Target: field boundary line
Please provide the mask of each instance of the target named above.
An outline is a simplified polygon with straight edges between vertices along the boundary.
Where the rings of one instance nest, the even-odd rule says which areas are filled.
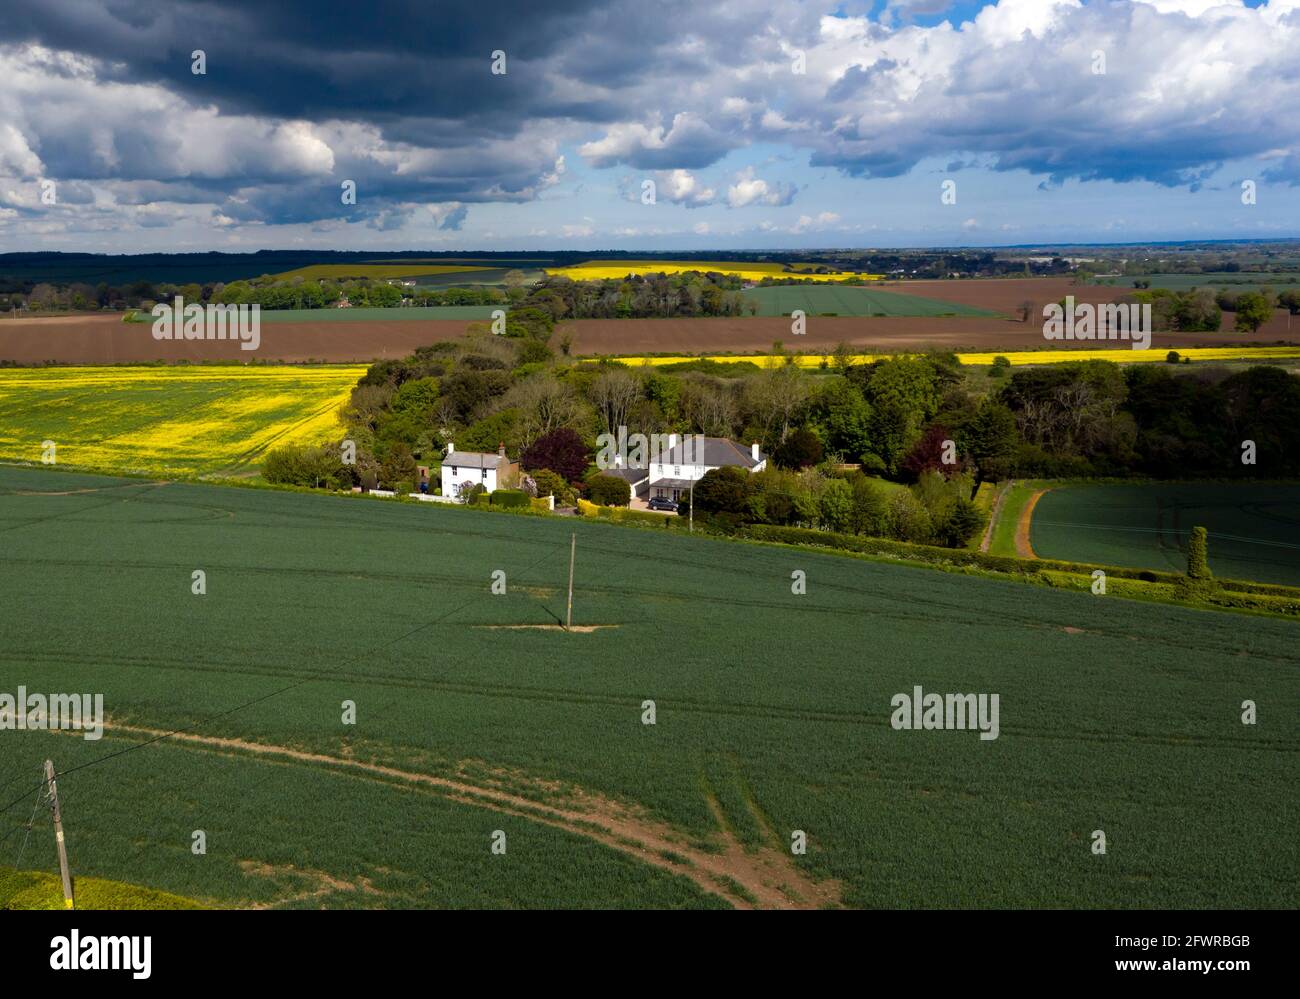
[[[995,529],[1007,496],[1015,484],[1014,480],[1009,480],[1000,486],[992,507],[989,519],[984,531],[979,550],[983,553],[989,553]]]

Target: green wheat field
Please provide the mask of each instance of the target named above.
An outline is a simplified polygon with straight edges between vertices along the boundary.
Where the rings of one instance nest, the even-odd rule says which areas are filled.
[[[1299,804],[1295,792],[1300,664],[1296,625],[1286,620],[1194,610],[670,532],[380,500],[114,478],[0,467],[0,690],[102,692],[109,725],[98,743],[70,733],[0,730],[0,866],[55,872],[53,837],[43,808],[19,858],[43,760],[55,760],[74,877],[108,879],[206,905],[301,907],[714,907],[760,905],[876,907],[1291,907],[1300,888]],[[927,691],[1000,694],[1000,738],[982,742],[975,732],[893,730],[890,699],[919,685]],[[572,632],[561,631],[572,533],[577,549]],[[1241,703],[1257,703],[1259,724],[1242,725]],[[792,571],[807,573],[807,595],[791,593]],[[505,595],[490,592],[494,570],[506,573]],[[1091,850],[1095,830],[1106,833],[1106,854]],[[791,854],[795,833],[806,834],[807,853]],[[206,593],[193,593],[195,570],[205,573]]]

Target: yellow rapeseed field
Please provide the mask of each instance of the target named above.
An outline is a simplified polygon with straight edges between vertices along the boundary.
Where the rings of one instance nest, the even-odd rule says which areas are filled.
[[[1005,357],[1013,366],[1038,365],[1093,360],[1103,360],[1120,363],[1166,362],[1167,349],[1143,350],[1119,349],[1014,351],[962,353],[956,355],[963,365],[991,365],[996,357]],[[1300,346],[1277,346],[1273,347],[1245,347],[1185,348],[1177,350],[1180,356],[1195,361],[1270,359],[1300,358]],[[694,360],[704,360],[725,363],[750,362],[760,366],[786,363],[783,357],[766,354],[753,355],[731,355],[623,356],[610,359],[629,365],[663,366]],[[836,360],[834,355],[793,355],[793,363],[802,368],[820,368],[823,363],[832,364]],[[905,355],[901,353],[851,354],[848,359],[852,364],[863,364]]]
[[[0,460],[40,462],[45,441],[54,441],[56,464],[103,471],[177,476],[236,475],[249,473],[269,447],[291,442],[310,442],[339,435],[338,411],[367,367],[359,365],[297,366],[61,367],[0,369]]]
[[[548,274],[566,276],[574,280],[619,279],[631,274],[640,275],[654,273],[674,274],[689,271],[712,271],[736,275],[745,280],[760,281],[765,277],[776,277],[790,274],[782,264],[715,261],[671,261],[635,260],[631,261],[594,261],[562,268],[547,269]],[[820,275],[810,273],[806,276],[812,281],[877,280],[884,276],[855,272],[837,272],[832,274]],[[817,264],[802,263],[790,265],[796,272],[812,268]]]

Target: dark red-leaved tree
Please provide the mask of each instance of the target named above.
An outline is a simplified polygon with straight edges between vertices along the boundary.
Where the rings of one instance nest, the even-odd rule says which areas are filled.
[[[948,444],[953,440],[953,434],[945,427],[939,424],[932,424],[925,431],[903,460],[900,467],[905,476],[910,480],[915,481],[926,471],[937,471],[947,477],[961,470],[963,466],[961,458],[957,455],[955,445]],[[954,459],[953,463],[944,463],[945,451]]]
[[[581,480],[590,463],[590,455],[580,436],[572,428],[562,427],[541,436],[523,452],[521,460],[524,469],[529,471],[548,469],[562,476],[572,484]]]

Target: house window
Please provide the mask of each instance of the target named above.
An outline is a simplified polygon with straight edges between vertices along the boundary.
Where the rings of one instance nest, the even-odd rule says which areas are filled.
[[[481,474],[483,479],[481,480],[486,481],[488,476],[488,469],[483,469]]]
[[[676,466],[675,464],[674,469],[674,477],[681,477],[681,466]]]
[[[453,465],[451,468],[451,473],[453,477],[457,474],[457,466]]]

